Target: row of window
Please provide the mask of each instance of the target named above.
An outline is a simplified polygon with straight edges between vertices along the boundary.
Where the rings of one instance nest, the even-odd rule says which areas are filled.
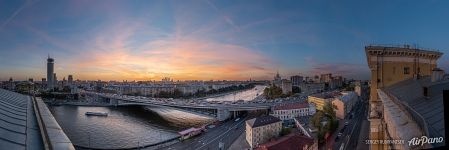
[[[300,109],[288,110],[278,110],[274,111],[274,114],[286,114],[297,113],[308,112],[309,110],[309,108],[304,108]]]
[[[403,74],[410,74],[410,67],[404,67],[403,70]],[[393,71],[392,71],[394,75],[396,72],[396,67],[393,67]],[[417,70],[417,73],[420,73],[420,68],[418,66]]]

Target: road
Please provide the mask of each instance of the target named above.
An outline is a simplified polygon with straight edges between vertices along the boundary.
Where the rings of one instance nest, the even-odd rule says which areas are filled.
[[[332,148],[338,150],[341,146],[343,142],[344,144],[344,149],[355,149],[357,145],[358,144],[362,143],[359,139],[359,135],[361,131],[361,125],[364,119],[365,121],[366,119],[367,111],[367,103],[360,101],[355,106],[353,111],[351,112],[354,112],[354,117],[350,119],[348,118],[344,119],[340,125],[340,126],[334,134],[331,139],[328,139],[333,143]],[[343,135],[336,140],[336,137],[341,130],[344,125],[344,122],[349,122],[348,127],[347,125],[342,134]]]
[[[179,150],[177,149],[184,150],[213,150],[218,149],[219,142],[224,142],[224,147],[226,150],[243,131],[244,133],[244,123],[247,118],[243,118],[238,121],[230,120],[212,129],[210,129],[204,133],[191,139],[183,141],[161,149],[168,150]]]

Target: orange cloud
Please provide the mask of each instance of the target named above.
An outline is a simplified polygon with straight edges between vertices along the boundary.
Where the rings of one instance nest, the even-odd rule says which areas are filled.
[[[241,80],[251,78],[256,78],[264,76],[272,71],[271,60],[267,57],[251,49],[236,45],[216,43],[216,42],[196,40],[160,40],[152,41],[142,45],[139,50],[126,48],[123,44],[124,41],[119,40],[115,43],[109,44],[109,50],[105,51],[97,50],[91,51],[81,63],[77,63],[75,66],[80,74],[80,78],[93,79],[118,80],[158,80],[166,76],[172,77],[176,80],[185,80],[196,79],[200,80],[235,79]]]

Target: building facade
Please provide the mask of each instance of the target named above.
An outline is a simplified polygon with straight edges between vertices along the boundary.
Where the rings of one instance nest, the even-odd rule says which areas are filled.
[[[303,82],[303,77],[298,75],[294,75],[296,76],[291,76],[290,79],[292,83],[292,86],[295,86],[300,87],[300,86]]]
[[[254,148],[261,144],[262,144],[268,141],[272,138],[278,137],[282,128],[282,121],[278,118],[273,116],[267,115],[269,116],[264,116],[255,118],[248,120],[245,122],[246,126],[246,140],[251,147],[252,148]]]
[[[293,119],[296,117],[307,116],[308,116],[312,115],[316,113],[316,108],[315,104],[310,104],[306,102],[302,103],[289,103],[278,105],[273,107],[270,115],[271,115],[280,119],[284,122],[284,126],[286,123],[287,125],[295,123]]]
[[[315,94],[308,96],[308,102],[316,105],[316,109],[319,110],[323,110],[323,106],[327,103],[331,103],[335,98],[337,96],[343,95],[339,92],[324,92],[326,93],[321,93]]]
[[[333,106],[336,113],[336,117],[340,119],[345,119],[345,118],[353,108],[357,101],[358,101],[358,97],[355,92],[351,91],[347,92],[342,92],[342,94],[343,95],[339,96],[332,101]]]
[[[290,80],[284,79],[280,81],[282,82],[281,83],[282,93],[284,94],[288,94],[292,92],[292,82]]]
[[[432,74],[432,70],[437,67],[436,61],[442,56],[442,52],[412,48],[405,44],[403,47],[381,46],[366,46],[365,49],[367,60],[371,73],[369,107],[369,117],[368,117],[370,124],[369,139],[387,139],[386,129],[387,125],[384,119],[385,110],[390,107],[383,107],[383,102],[379,99],[379,95],[378,91],[405,80],[412,79],[419,79],[424,76],[429,76]],[[374,145],[374,144],[369,147],[374,150],[381,149],[388,149],[388,145]],[[382,98],[387,102],[387,98]]]

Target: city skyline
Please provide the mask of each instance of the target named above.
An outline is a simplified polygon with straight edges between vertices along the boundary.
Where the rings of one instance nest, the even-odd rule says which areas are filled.
[[[301,74],[307,76],[329,73],[355,79],[369,79],[369,69],[366,62],[364,47],[371,44],[408,44],[415,46],[436,49],[447,54],[449,46],[445,40],[449,35],[448,22],[449,12],[445,7],[449,2],[438,1],[422,2],[403,1],[399,2],[374,2],[370,4],[355,1],[343,3],[329,2],[310,2],[290,1],[281,3],[277,2],[263,1],[256,3],[247,2],[211,1],[205,0],[182,4],[172,1],[138,1],[131,3],[115,1],[102,2],[80,1],[57,2],[35,1],[0,1],[0,80],[8,80],[11,76],[15,80],[25,80],[30,77],[38,80],[46,77],[46,58],[49,53],[55,60],[54,72],[61,78],[71,74],[77,79],[86,80],[159,80],[166,76],[179,80],[225,80],[272,79],[278,69],[284,78],[291,75]],[[443,55],[437,64],[444,70],[449,70],[449,56]]]

